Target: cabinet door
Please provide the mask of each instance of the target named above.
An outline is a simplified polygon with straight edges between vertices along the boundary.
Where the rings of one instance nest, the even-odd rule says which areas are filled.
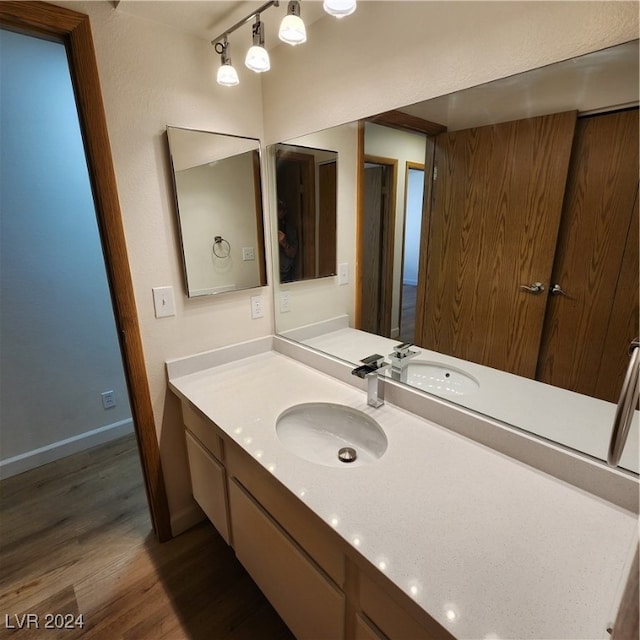
[[[187,430],[186,435],[187,449],[193,496],[202,509],[224,539],[229,545],[230,541],[227,507],[226,481],[225,470],[193,436]]]
[[[229,484],[229,498],[233,537],[233,545],[238,558],[298,640],[317,639],[339,640],[344,637],[344,597],[287,535],[253,499],[236,480],[232,479]]]
[[[396,640],[418,639],[423,640],[454,640],[453,636],[449,633],[434,620],[422,612],[420,620],[417,619],[388,594],[386,590],[363,573],[360,573],[360,606],[365,617],[369,620],[385,635],[381,637]],[[372,637],[372,628],[370,624],[368,630],[369,634],[356,637],[368,638]],[[357,626],[356,631],[361,634],[365,631]],[[359,626],[363,626],[362,620]]]
[[[355,631],[354,640],[388,640],[382,633],[374,628],[364,617],[357,613],[356,618]]]

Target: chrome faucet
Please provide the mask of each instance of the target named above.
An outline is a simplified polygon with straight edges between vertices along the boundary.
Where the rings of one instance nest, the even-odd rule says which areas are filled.
[[[361,360],[363,364],[355,368],[351,371],[352,375],[367,380],[367,405],[377,408],[384,404],[384,382],[380,374],[388,365],[383,356],[376,353]]]
[[[421,353],[420,349],[411,349],[412,345],[409,342],[396,345],[393,348],[393,352],[389,356],[391,360],[391,378],[403,382],[407,382],[407,367],[409,360]]]

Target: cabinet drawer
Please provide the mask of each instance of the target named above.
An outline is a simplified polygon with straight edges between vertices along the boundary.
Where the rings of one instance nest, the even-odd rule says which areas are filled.
[[[224,461],[222,443],[221,439],[216,433],[211,421],[200,413],[189,401],[182,400],[182,409],[183,421],[188,430],[192,432],[211,454],[220,461]]]
[[[229,545],[230,541],[225,470],[190,433],[186,432],[187,449],[193,496],[202,509],[224,539]]]
[[[340,588],[344,588],[345,574],[344,556],[340,549],[334,532],[314,514],[294,495],[282,487],[275,478],[232,442],[225,449],[225,462],[229,478],[235,477],[272,517],[322,569]]]
[[[436,622],[423,612],[419,620],[412,616],[407,609],[414,603],[407,598],[407,608],[402,606],[379,585],[368,577],[365,573],[361,571],[360,578],[360,607],[362,611],[385,636],[392,640],[404,640],[408,638],[424,640],[455,640],[452,636]]]
[[[354,640],[387,640],[387,638],[379,631],[374,628],[360,613],[356,615],[355,633]]]
[[[254,500],[234,478],[229,481],[229,495],[234,547],[237,556],[262,591],[294,634],[298,640],[315,639],[341,640],[344,636],[344,617],[345,601],[344,597],[287,535]]]

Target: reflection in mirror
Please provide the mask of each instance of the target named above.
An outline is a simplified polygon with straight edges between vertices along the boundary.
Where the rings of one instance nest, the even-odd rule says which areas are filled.
[[[336,275],[336,200],[337,152],[306,147],[280,144],[275,146],[278,229],[278,263],[281,283],[318,278]]]
[[[617,401],[628,360],[627,349],[638,330],[638,41],[615,47],[370,118],[361,128],[359,173],[340,166],[338,225],[343,231],[349,216],[355,241],[349,259],[362,266],[351,290],[353,305],[329,316],[318,298],[316,318],[303,317],[297,326],[290,315],[276,314],[276,327],[281,334],[353,363],[374,352],[390,356],[398,342],[412,342],[419,353],[406,360],[397,357],[393,378],[601,460],[605,460]],[[638,473],[638,411],[620,466]],[[342,191],[356,179],[351,202],[344,201]],[[315,133],[317,141],[332,137],[332,131]],[[292,313],[298,300],[290,300]]]
[[[173,174],[187,293],[189,297],[209,295],[266,285],[262,199],[260,169],[259,141],[256,139],[168,126],[167,131]]]

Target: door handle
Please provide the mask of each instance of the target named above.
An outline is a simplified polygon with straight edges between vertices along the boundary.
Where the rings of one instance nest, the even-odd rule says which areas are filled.
[[[520,289],[536,295],[542,293],[545,289],[544,285],[540,282],[536,282],[528,285],[520,285]]]
[[[553,295],[561,295],[570,298],[570,296],[563,290],[559,284],[554,284],[550,292]]]

